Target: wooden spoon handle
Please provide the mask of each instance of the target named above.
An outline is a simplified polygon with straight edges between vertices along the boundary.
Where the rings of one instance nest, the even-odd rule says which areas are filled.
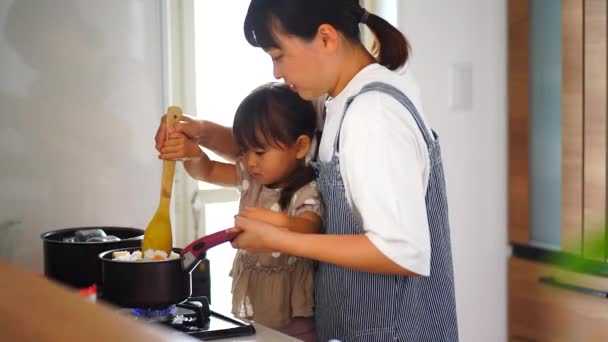
[[[161,186],[161,199],[166,201],[170,200],[172,191],[173,182],[175,167],[175,161],[163,160],[163,170]],[[170,106],[166,115],[166,122],[167,134],[165,140],[166,142],[168,140],[169,130],[171,128],[178,122],[182,119],[182,111],[180,107],[174,106]]]
[[[176,106],[169,106],[168,109],[166,116],[166,122],[167,128],[171,128],[182,119],[182,110],[180,107]],[[167,135],[166,140],[168,137],[168,129],[167,131]]]

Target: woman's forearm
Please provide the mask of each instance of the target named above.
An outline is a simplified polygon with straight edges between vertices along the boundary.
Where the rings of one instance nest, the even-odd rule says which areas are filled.
[[[202,133],[197,140],[199,144],[211,150],[225,158],[231,161],[235,160],[239,153],[239,148],[235,141],[231,127],[226,127],[210,121],[203,120],[201,121]]]
[[[272,243],[278,251],[317,260],[322,262],[335,264],[340,266],[373,273],[394,274],[413,276],[417,276],[417,274],[406,269],[397,264],[385,256],[381,251],[377,249],[365,235],[335,235],[313,234],[301,234],[285,231],[274,236]]]

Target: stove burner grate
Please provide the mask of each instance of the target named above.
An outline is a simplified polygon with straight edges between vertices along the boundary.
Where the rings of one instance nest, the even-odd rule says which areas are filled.
[[[135,308],[125,308],[123,312],[127,313],[135,319],[163,325],[175,330],[178,333],[184,333],[201,340],[207,340],[251,335],[255,334],[255,329],[251,324],[241,321],[235,318],[229,317],[210,310],[208,301],[206,297],[191,297],[185,302],[171,306],[165,309],[158,310]]]

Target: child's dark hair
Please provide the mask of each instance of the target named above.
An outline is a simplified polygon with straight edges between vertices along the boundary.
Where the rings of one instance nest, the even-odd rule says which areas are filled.
[[[233,126],[233,133],[237,143],[242,150],[254,148],[264,148],[269,144],[274,147],[291,146],[302,135],[307,135],[312,141],[316,128],[316,113],[311,102],[303,99],[295,92],[291,90],[283,83],[274,82],[262,85],[255,89],[241,102],[235,114]],[[279,204],[283,210],[287,208],[294,193],[304,185],[315,179],[316,175],[312,167],[303,164],[292,176],[281,192]]]
[[[314,38],[320,24],[330,24],[351,41],[360,41],[359,23],[364,22],[375,35],[379,46],[378,62],[392,70],[397,69],[406,63],[410,49],[409,44],[403,34],[384,19],[374,14],[368,13],[360,5],[358,0],[252,0],[249,7],[244,23],[244,33],[247,40],[252,46],[267,49],[279,47],[272,32],[273,27],[278,28],[283,32],[309,41]]]

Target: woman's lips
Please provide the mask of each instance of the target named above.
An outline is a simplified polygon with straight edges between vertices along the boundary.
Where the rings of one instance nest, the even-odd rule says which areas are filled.
[[[294,91],[292,92],[297,92],[297,89],[295,85],[291,84],[288,85],[288,86],[290,90]]]

